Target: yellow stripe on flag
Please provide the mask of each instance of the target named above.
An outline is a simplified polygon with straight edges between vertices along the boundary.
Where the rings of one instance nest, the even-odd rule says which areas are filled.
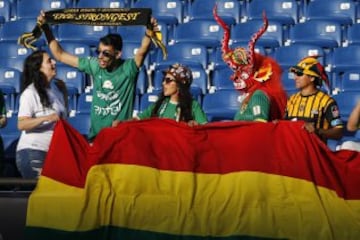
[[[214,236],[237,236],[242,235],[275,238],[300,239],[357,239],[360,235],[360,200],[343,200],[333,191],[316,185],[309,181],[259,172],[238,172],[226,174],[205,174],[159,170],[154,168],[134,165],[106,164],[93,166],[88,173],[85,188],[81,189],[60,183],[44,176],[40,177],[37,188],[29,198],[27,226],[39,227],[69,231],[82,231],[93,230],[103,226],[115,226],[177,235]]]

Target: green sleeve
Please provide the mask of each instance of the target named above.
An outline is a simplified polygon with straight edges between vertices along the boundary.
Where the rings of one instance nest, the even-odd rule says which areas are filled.
[[[196,100],[193,100],[192,105],[192,113],[195,121],[200,124],[204,124],[208,122],[206,114],[205,114],[200,105]]]
[[[154,109],[155,105],[154,103],[149,106],[143,111],[138,115],[139,119],[146,119],[151,117],[153,109]]]

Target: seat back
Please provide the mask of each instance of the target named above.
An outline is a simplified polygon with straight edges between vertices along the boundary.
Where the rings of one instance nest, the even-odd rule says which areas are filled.
[[[16,14],[18,19],[26,18],[35,19],[39,14],[40,10],[46,11],[59,9],[63,9],[68,7],[66,1],[64,0],[49,0],[45,1],[41,0],[17,0],[17,7]]]
[[[100,38],[110,33],[110,30],[108,26],[94,26],[88,25],[66,24],[60,24],[58,27],[57,35],[59,42],[63,43],[64,42],[73,42],[85,44],[89,45],[91,47],[95,47],[98,45],[99,41]]]
[[[11,4],[9,0],[0,0],[0,24],[3,24],[5,22],[10,21],[11,15]]]
[[[307,20],[318,19],[325,20],[329,20],[336,21],[343,25],[350,25],[356,22],[356,6],[354,0],[335,0],[327,1],[317,0],[313,0],[308,2],[306,6],[305,16]]]

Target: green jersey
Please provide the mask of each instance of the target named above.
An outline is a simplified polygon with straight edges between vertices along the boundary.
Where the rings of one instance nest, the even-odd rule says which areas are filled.
[[[90,139],[96,136],[102,128],[112,126],[112,122],[115,120],[126,120],[132,117],[134,97],[135,95],[135,86],[138,69],[134,60],[135,59],[130,59],[123,61],[119,67],[112,72],[108,72],[106,69],[100,68],[97,58],[93,57],[87,58],[79,58],[79,70],[83,71],[93,77],[93,98],[91,108],[91,123],[89,137]]]
[[[269,98],[264,92],[260,90],[256,90],[253,94],[249,100],[246,105],[242,104],[239,111],[235,114],[234,120],[243,121],[261,121],[266,122],[269,120],[270,106],[270,102]]]
[[[178,108],[178,104],[176,103],[171,102],[169,98],[166,98],[160,107],[157,116],[160,118],[166,118],[173,119],[178,121],[178,119],[180,112],[180,108]],[[197,101],[193,99],[192,104],[192,112],[193,118],[196,122],[200,124],[204,124],[207,123],[207,118],[201,107]],[[152,104],[142,112],[138,117],[142,119],[150,118],[153,110],[156,104]]]

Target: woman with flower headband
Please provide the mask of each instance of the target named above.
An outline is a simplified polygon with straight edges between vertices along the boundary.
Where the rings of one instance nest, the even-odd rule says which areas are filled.
[[[167,118],[176,120],[178,122],[185,122],[192,126],[207,123],[207,119],[205,114],[201,108],[200,104],[195,100],[193,98],[190,91],[190,87],[193,79],[191,70],[186,66],[179,64],[174,64],[164,71],[164,77],[162,85],[164,90],[160,94],[158,99],[155,103],[151,105],[135,118],[138,119],[144,119],[152,117]]]

